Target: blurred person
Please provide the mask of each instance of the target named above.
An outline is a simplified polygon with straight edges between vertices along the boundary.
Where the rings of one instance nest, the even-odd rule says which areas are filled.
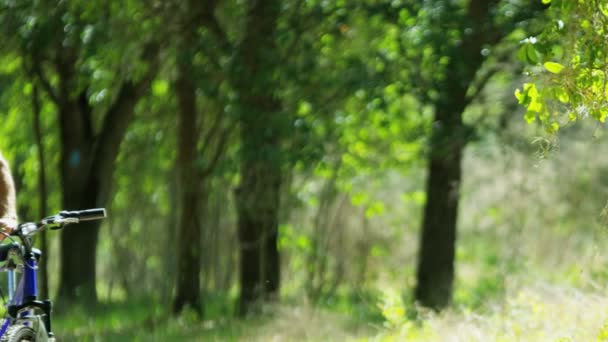
[[[16,194],[15,187],[8,162],[6,160],[0,152],[0,231],[9,234],[17,227]],[[6,237],[4,234],[0,234],[0,240],[2,240]]]

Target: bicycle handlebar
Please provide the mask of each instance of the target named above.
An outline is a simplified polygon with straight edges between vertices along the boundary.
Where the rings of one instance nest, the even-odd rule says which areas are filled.
[[[75,218],[81,221],[85,221],[102,219],[106,217],[106,212],[105,208],[96,208],[94,209],[90,209],[78,211],[62,211],[58,214],[65,218]]]
[[[81,221],[85,221],[98,220],[107,217],[105,208],[95,208],[93,209],[89,209],[77,211],[61,211],[59,214],[45,218],[38,222],[21,223],[18,227],[11,235],[31,235],[48,226],[51,229],[60,229],[69,224],[77,223]]]
[[[102,219],[106,217],[106,212],[104,208],[96,208],[77,211],[62,211],[55,215],[47,217],[37,222],[27,222],[19,224],[17,228],[12,231],[10,235],[18,238],[22,243],[23,248],[22,255],[29,255],[33,250],[33,242],[30,237],[47,228],[54,230],[60,229],[69,224],[78,223],[81,221],[86,221]],[[6,236],[14,242],[15,242],[7,233],[1,232]]]

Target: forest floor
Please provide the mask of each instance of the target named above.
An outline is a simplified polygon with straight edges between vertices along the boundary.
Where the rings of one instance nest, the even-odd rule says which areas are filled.
[[[465,308],[449,310],[438,315],[430,313],[418,313],[417,319],[406,319],[408,309],[398,305],[392,308],[383,307],[387,320],[380,324],[369,322],[354,322],[348,317],[302,308],[282,309],[275,319],[255,329],[247,336],[242,336],[241,340],[264,341],[465,341],[608,341],[608,297],[595,291],[585,292],[571,288],[565,288],[544,284],[534,284],[507,294],[504,301],[493,303],[478,311],[472,311]]]
[[[470,310],[465,307],[449,309],[440,315],[404,307],[400,301],[385,301],[376,305],[384,318],[367,320],[354,312],[337,312],[333,310],[316,308],[305,304],[289,306],[284,305],[272,307],[273,314],[263,318],[244,320],[221,319],[200,321],[191,315],[183,315],[179,318],[167,319],[161,317],[159,309],[144,303],[126,305],[110,305],[93,313],[75,312],[59,317],[55,329],[62,341],[294,341],[561,341],[608,341],[608,297],[593,289],[581,290],[576,288],[537,283],[508,288],[503,299],[494,301],[477,310]],[[412,312],[416,312],[416,318],[409,317]]]

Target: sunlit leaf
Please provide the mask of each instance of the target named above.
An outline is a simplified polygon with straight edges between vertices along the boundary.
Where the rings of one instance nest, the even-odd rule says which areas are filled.
[[[564,67],[564,66],[558,63],[554,62],[546,62],[542,65],[546,68],[545,69],[552,73],[557,74],[558,74],[563,71]]]

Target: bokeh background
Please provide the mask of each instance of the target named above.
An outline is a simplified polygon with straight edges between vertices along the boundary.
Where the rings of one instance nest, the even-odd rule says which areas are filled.
[[[17,187],[21,221],[33,220],[64,210],[106,206],[109,216],[103,223],[83,224],[37,237],[47,260],[40,265],[41,290],[56,301],[55,330],[61,341],[205,340],[314,341],[370,340],[377,341],[601,340],[608,337],[606,320],[607,238],[603,213],[608,199],[608,143],[600,113],[596,120],[555,119],[513,95],[526,81],[543,79],[542,63],[566,56],[580,35],[576,24],[557,35],[541,34],[569,22],[543,0],[464,1],[348,0],[68,1],[0,0],[0,149],[11,164]],[[603,21],[572,10],[591,26]],[[567,101],[550,114],[567,116]],[[587,3],[603,11],[603,1]]]

